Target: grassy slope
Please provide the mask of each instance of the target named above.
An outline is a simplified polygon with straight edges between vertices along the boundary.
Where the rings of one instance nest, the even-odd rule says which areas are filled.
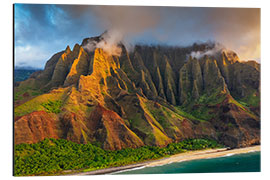
[[[14,101],[21,100],[23,100],[24,96],[24,94],[28,94],[28,96],[34,97],[40,95],[44,93],[42,90],[38,89],[32,87],[31,82],[32,84],[31,80],[28,80],[28,81],[30,85],[24,84],[20,85],[19,87],[15,87],[14,90]]]
[[[63,102],[63,101],[66,96],[68,89],[58,89],[57,91],[53,91],[53,92],[40,95],[30,100],[23,104],[18,106],[14,109],[14,113],[15,117],[17,116],[21,116],[25,115],[34,111],[38,111],[43,110],[48,112],[48,110],[44,105],[47,103],[51,102],[55,102],[59,101]]]

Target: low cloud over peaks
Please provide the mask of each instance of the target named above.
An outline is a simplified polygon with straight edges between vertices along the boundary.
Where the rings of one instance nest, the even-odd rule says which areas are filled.
[[[97,48],[102,48],[107,54],[115,56],[120,56],[122,50],[119,44],[123,38],[121,33],[120,33],[117,31],[111,30],[107,30],[109,31],[105,31],[101,36],[97,42],[95,39],[88,39],[87,43],[83,45],[83,47],[86,51],[91,52],[92,52]]]

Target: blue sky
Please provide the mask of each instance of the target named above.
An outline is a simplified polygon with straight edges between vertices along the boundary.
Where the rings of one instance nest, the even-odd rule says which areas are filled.
[[[182,46],[189,45],[195,42],[204,42],[210,40],[219,42],[223,44],[228,48],[234,50],[243,60],[250,59],[260,60],[260,9],[214,8],[203,8],[171,7],[146,7],[102,6],[64,5],[53,5],[15,4],[14,12],[15,24],[14,28],[15,38],[15,66],[27,66],[43,68],[47,60],[54,54],[65,49],[68,44],[72,48],[76,43],[80,43],[85,38],[99,35],[107,29],[113,29],[121,34],[121,40],[131,44],[139,43],[152,44],[157,44],[178,45]]]

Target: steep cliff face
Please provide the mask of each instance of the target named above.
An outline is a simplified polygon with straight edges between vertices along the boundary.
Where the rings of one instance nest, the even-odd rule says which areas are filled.
[[[247,108],[236,102],[231,96],[227,98],[215,108],[218,113],[218,117],[216,120],[212,119],[210,121],[213,126],[215,126],[216,130],[220,133],[219,136],[219,141],[231,147],[243,147],[248,146],[254,144],[260,144],[260,121],[259,117],[255,115]]]
[[[78,55],[74,57],[77,57],[73,62],[70,69],[68,74],[64,82],[64,86],[69,86],[77,83],[81,75],[87,75],[89,68],[89,59],[88,55],[84,50],[81,46],[80,48],[78,45],[74,47],[77,48],[73,51],[76,52],[80,51],[79,52]],[[78,49],[80,50],[77,50]]]
[[[197,100],[202,93],[203,89],[203,82],[202,71],[198,60],[197,59],[193,59],[190,57],[186,64],[180,69],[179,74],[179,102],[180,104],[184,104],[189,102],[189,98],[192,98],[192,100]],[[206,78],[206,73],[205,76]]]
[[[215,46],[204,44],[184,48],[152,46],[136,46],[133,52],[128,52],[123,44],[118,47],[122,49],[121,56],[113,56],[100,48],[89,49],[86,45],[90,43],[94,45],[103,39],[101,37],[85,38],[81,45],[76,44],[72,50],[68,46],[65,50],[54,55],[46,64],[44,70],[35,74],[15,88],[15,93],[27,92],[29,96],[18,100],[15,110],[15,143],[31,143],[40,141],[46,137],[63,138],[79,143],[96,142],[100,143],[103,148],[113,150],[130,147],[134,148],[146,145],[165,146],[169,143],[184,139],[201,137],[215,139],[231,147],[237,147],[260,143],[260,65],[253,61],[242,63],[234,52],[221,50],[210,56],[205,56],[198,59],[190,57],[191,51],[207,51]]]
[[[144,145],[143,141],[132,131],[129,129],[124,121],[116,112],[109,110],[105,108],[100,105],[98,105],[93,111],[87,121],[87,124],[90,131],[94,132],[93,136],[97,141],[102,142],[103,142],[103,148],[108,149],[116,150],[118,149],[130,147],[131,148],[135,148]]]

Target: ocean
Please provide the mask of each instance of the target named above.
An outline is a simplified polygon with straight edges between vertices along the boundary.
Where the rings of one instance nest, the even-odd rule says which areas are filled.
[[[142,168],[131,170],[115,173],[113,174],[165,174],[188,173],[216,173],[221,172],[219,173],[230,172],[260,172],[261,167],[260,166],[260,152],[249,152],[251,153],[238,154],[234,155],[229,153],[227,156],[209,159],[204,159],[173,163],[160,166]]]

